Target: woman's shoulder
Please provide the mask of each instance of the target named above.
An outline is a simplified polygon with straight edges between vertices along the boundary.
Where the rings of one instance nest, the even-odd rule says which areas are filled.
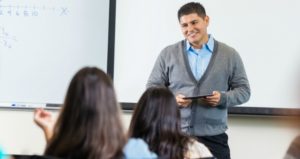
[[[135,159],[145,159],[143,158],[152,159],[157,158],[157,155],[149,150],[149,148],[147,144],[144,140],[136,138],[130,138],[124,148],[123,151],[126,159],[134,158]]]
[[[209,150],[205,145],[201,143],[194,139],[192,139],[188,142],[187,146],[187,150],[188,149],[186,154],[185,155],[186,158],[198,158],[213,157],[212,153]]]

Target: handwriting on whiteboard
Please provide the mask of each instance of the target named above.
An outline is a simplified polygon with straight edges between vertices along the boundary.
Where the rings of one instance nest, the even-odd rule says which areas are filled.
[[[0,17],[2,16],[6,16],[27,17],[31,16],[32,17],[43,15],[51,15],[60,16],[64,16],[68,15],[69,11],[67,7],[61,6],[56,7],[42,6],[37,6],[33,5],[29,6],[25,5],[5,5],[1,4],[1,0],[0,1]]]
[[[0,45],[5,47],[8,48],[12,48],[12,47],[17,41],[16,37],[12,35],[11,35],[5,30],[6,29],[0,26]]]

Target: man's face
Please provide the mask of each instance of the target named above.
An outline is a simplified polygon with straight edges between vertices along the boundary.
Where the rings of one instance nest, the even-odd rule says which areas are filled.
[[[193,14],[184,15],[180,17],[180,23],[182,32],[184,36],[194,47],[198,48],[200,47],[201,49],[202,44],[206,43],[208,39],[207,29],[209,22],[209,17],[207,16],[203,18],[202,18],[195,13],[191,13]]]

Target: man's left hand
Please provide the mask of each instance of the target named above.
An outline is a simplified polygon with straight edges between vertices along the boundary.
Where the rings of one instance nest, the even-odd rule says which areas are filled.
[[[202,101],[206,103],[211,106],[215,106],[214,107],[218,105],[220,101],[221,97],[221,93],[217,91],[213,91],[212,95],[210,96],[208,96],[202,99]]]

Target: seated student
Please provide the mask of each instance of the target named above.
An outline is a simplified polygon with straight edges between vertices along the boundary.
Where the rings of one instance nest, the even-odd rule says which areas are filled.
[[[289,147],[285,156],[284,155],[284,159],[300,159],[300,136],[297,136],[293,141]]]
[[[174,95],[166,88],[158,87],[154,87],[146,90],[141,97],[138,102],[135,109],[130,126],[129,131],[129,136],[131,137],[144,139],[148,144],[151,151],[154,151],[159,156],[163,158],[174,159],[181,159],[186,158],[190,159],[195,158],[201,158],[212,157],[211,151],[201,143],[196,140],[181,133],[180,124],[180,115],[176,101]]]
[[[1,146],[0,147],[0,159],[11,159],[10,156],[5,153]]]
[[[117,102],[113,85],[109,77],[100,69],[93,67],[86,67],[78,71],[73,78],[68,89],[63,106],[57,121],[55,121],[53,115],[49,112],[42,109],[36,109],[34,116],[34,120],[39,127],[44,131],[47,142],[47,146],[44,155],[62,158],[75,159],[107,159],[130,158],[156,158],[156,155],[149,151],[146,144],[140,139],[134,139],[134,143],[129,140],[129,145],[126,145],[127,141],[123,128],[120,115],[120,108]],[[139,153],[132,157],[130,152],[126,153],[126,147],[131,147],[130,144],[135,144],[137,149],[135,150],[144,150]]]

